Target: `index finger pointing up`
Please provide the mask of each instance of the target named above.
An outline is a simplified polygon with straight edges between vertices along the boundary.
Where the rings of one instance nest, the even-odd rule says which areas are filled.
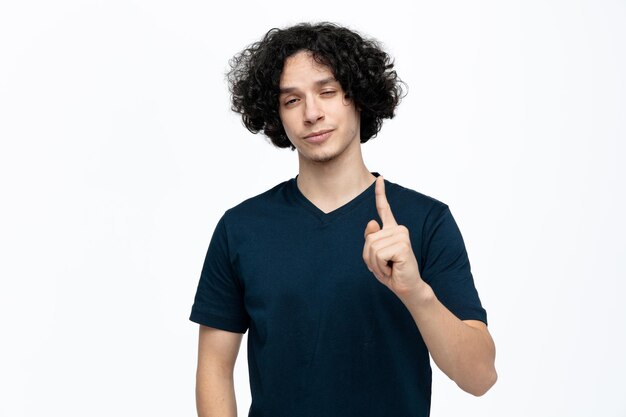
[[[383,224],[383,229],[387,226],[397,226],[396,221],[391,211],[391,209],[386,197],[385,190],[384,180],[381,174],[376,180],[375,190],[376,204],[377,210],[380,218]]]

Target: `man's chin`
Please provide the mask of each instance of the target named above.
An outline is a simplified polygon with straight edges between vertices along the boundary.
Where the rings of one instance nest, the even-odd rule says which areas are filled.
[[[313,163],[324,163],[332,160],[336,158],[337,154],[325,152],[309,152],[298,149],[299,157],[301,160]]]
[[[314,162],[319,163],[325,163],[330,161],[336,158],[335,157],[334,155],[330,155],[325,157],[319,158],[314,160]]]
[[[306,155],[305,154],[304,159],[306,159],[313,163],[325,163],[330,161],[336,158],[337,154],[322,153],[324,154],[320,154]]]

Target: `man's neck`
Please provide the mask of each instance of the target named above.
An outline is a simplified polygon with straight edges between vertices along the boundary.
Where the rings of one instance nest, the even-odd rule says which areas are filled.
[[[376,177],[368,170],[361,157],[349,165],[346,161],[330,161],[326,163],[308,164],[300,164],[299,173],[297,179],[297,185],[304,196],[321,210],[327,213],[346,204],[361,193],[374,182]]]

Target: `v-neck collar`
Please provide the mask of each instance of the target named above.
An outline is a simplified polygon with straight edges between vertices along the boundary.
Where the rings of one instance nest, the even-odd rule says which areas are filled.
[[[289,179],[289,187],[297,202],[303,206],[307,211],[320,220],[323,224],[327,224],[344,214],[350,211],[354,208],[370,195],[374,195],[375,181],[351,200],[339,207],[327,213],[320,209],[307,198],[304,195],[297,186],[297,180],[298,174],[296,177]],[[381,175],[377,172],[372,172],[370,173],[376,177]]]

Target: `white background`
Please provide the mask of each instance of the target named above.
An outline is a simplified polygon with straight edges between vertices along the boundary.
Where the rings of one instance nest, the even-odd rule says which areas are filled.
[[[410,89],[393,120],[386,122],[379,136],[363,146],[366,166],[388,179],[448,203],[465,239],[475,279],[497,347],[498,383],[480,399],[465,393],[434,367],[432,416],[626,416],[624,377],[626,371],[625,222],[626,56],[626,3],[622,1],[452,1],[397,3],[389,2],[283,1],[211,3],[207,1],[14,1],[0,4],[0,253],[0,416],[191,416],[195,414],[194,391],[198,326],[187,319],[214,224],[226,209],[297,174],[297,153],[275,148],[261,135],[251,135],[231,111],[224,76],[230,57],[270,29],[304,21],[331,20],[379,39],[396,60],[396,69]],[[235,374],[239,415],[246,415],[250,401],[244,336]]]

